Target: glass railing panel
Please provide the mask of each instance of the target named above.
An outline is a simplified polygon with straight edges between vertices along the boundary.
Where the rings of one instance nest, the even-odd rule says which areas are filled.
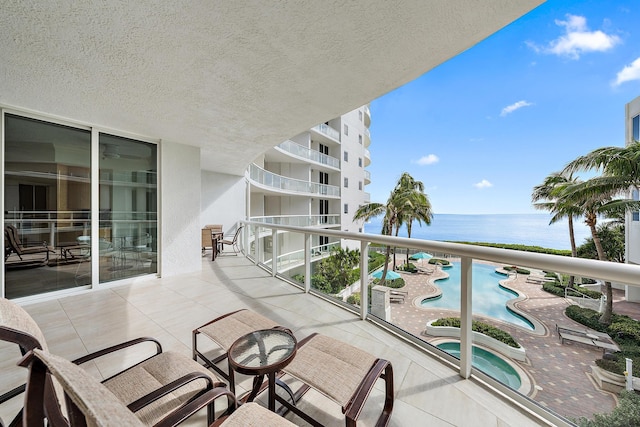
[[[318,163],[336,168],[340,168],[340,161],[336,158],[330,156],[308,148],[289,140],[280,143],[278,147],[283,150],[292,154]]]
[[[249,175],[251,179],[266,186],[282,190],[302,193],[317,194],[340,197],[340,188],[335,186],[320,184],[281,176],[264,170],[254,164],[251,164]]]
[[[312,128],[315,130],[326,135],[339,142],[340,142],[340,132],[337,130],[326,124],[321,124],[314,127]]]

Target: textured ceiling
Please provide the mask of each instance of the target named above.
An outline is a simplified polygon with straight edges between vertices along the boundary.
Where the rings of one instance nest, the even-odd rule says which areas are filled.
[[[413,79],[468,48],[540,4],[543,0],[436,0],[395,1],[379,0],[346,2],[336,0],[256,1],[127,1],[25,0],[3,3],[0,22],[0,103],[154,138],[202,147],[202,168],[241,175],[249,163],[267,149],[308,128],[364,104]]]

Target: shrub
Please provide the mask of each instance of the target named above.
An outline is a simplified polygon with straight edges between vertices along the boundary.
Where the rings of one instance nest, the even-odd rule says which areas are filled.
[[[520,348],[520,346],[509,333],[486,323],[478,321],[472,321],[472,330],[481,333],[515,348]],[[460,328],[460,318],[449,317],[451,318],[441,318],[432,323],[433,326],[446,326]]]
[[[398,270],[405,271],[411,273],[415,273],[418,271],[416,266],[412,263],[407,264],[402,264],[397,267]]]
[[[565,286],[563,286],[557,282],[544,282],[543,285],[543,290],[547,292],[561,297],[565,297]],[[598,299],[603,295],[600,292],[573,286],[577,291],[591,298]]]
[[[396,289],[404,287],[405,285],[404,279],[400,278],[396,279],[389,279],[385,280],[385,282],[384,286],[388,286],[387,287]],[[380,279],[376,278],[374,278],[372,284],[374,286],[379,284],[380,283]]]
[[[448,260],[437,258],[433,258],[429,259],[428,263],[433,265],[437,264],[446,265],[450,265],[450,263]]]
[[[620,393],[618,405],[610,414],[596,414],[592,420],[587,419],[583,417],[574,421],[581,427],[617,427],[640,426],[640,395],[634,392],[625,390]]]
[[[567,256],[571,256],[571,250],[562,250],[546,248],[538,246],[533,246],[517,244],[485,243],[487,242],[457,242],[455,243],[470,244],[480,246],[508,249],[530,252],[540,253],[544,253],[556,255]]]
[[[519,267],[516,266],[515,271],[518,274],[529,275],[530,273],[530,271],[526,269]],[[514,267],[512,266],[504,266],[503,269],[507,271],[514,271]]]
[[[360,294],[359,292],[355,292],[348,296],[346,302],[353,305],[360,305],[361,299]]]
[[[585,308],[580,307],[576,305],[571,305],[566,308],[565,313],[569,318],[590,328],[602,332],[606,332],[607,327],[599,322],[600,314],[596,311],[591,309]]]

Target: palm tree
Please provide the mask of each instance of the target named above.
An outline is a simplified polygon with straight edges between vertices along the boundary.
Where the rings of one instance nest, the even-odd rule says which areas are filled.
[[[571,173],[555,172],[545,178],[542,184],[534,187],[532,194],[532,201],[534,208],[541,210],[548,210],[552,215],[549,225],[553,224],[565,218],[569,219],[568,220],[569,233],[572,257],[577,257],[577,246],[575,241],[574,224],[573,219],[581,214],[580,208],[570,203],[563,203],[562,194],[568,186],[579,183],[578,179],[573,177]],[[571,275],[569,281],[569,286],[573,288],[575,277]],[[547,200],[542,203],[541,200]]]
[[[405,223],[409,225],[416,219],[430,224],[432,215],[431,212],[431,205],[424,191],[424,186],[422,182],[416,180],[407,173],[403,173],[393,191],[391,192],[386,204],[376,203],[370,203],[362,206],[354,213],[354,220],[358,220],[362,219],[367,220],[377,216],[384,215],[381,233],[384,235],[397,235],[401,226]],[[390,255],[391,247],[387,245],[386,249],[384,269],[381,278],[381,283],[384,284],[386,277]],[[395,266],[395,253],[394,255],[394,268]]]
[[[640,209],[640,202],[629,199],[616,198],[620,191],[601,184],[601,177],[595,177],[586,181],[568,186],[564,190],[561,197],[562,203],[573,205],[581,211],[585,218],[585,223],[589,227],[599,260],[606,261],[608,260],[596,227],[598,216],[611,217],[619,217],[621,213]],[[613,297],[611,283],[607,281],[604,285],[604,291],[606,299],[605,307],[599,321],[608,326],[611,322]]]
[[[598,254],[599,259],[606,260],[602,245],[595,229],[597,214],[619,215],[623,212],[640,209],[637,201],[621,199],[614,199],[614,197],[629,191],[630,187],[640,185],[640,142],[636,141],[624,147],[605,147],[594,150],[586,155],[579,157],[567,165],[562,172],[569,173],[580,171],[599,171],[603,173],[583,183],[572,186],[568,198],[581,201],[585,211],[586,223],[590,228]],[[610,282],[605,282],[605,290],[607,301],[604,311],[600,319],[601,323],[610,324],[612,309],[612,295]],[[610,197],[608,202],[603,202],[603,198]],[[590,206],[590,210],[585,209]]]

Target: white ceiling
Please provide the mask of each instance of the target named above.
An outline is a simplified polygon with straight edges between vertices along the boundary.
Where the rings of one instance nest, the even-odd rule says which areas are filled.
[[[0,24],[0,103],[150,137],[202,147],[202,168],[239,175],[259,154],[307,128],[356,108],[413,79],[473,45],[543,2],[539,0],[427,0],[387,1],[299,0],[129,1],[24,0],[3,3]]]

